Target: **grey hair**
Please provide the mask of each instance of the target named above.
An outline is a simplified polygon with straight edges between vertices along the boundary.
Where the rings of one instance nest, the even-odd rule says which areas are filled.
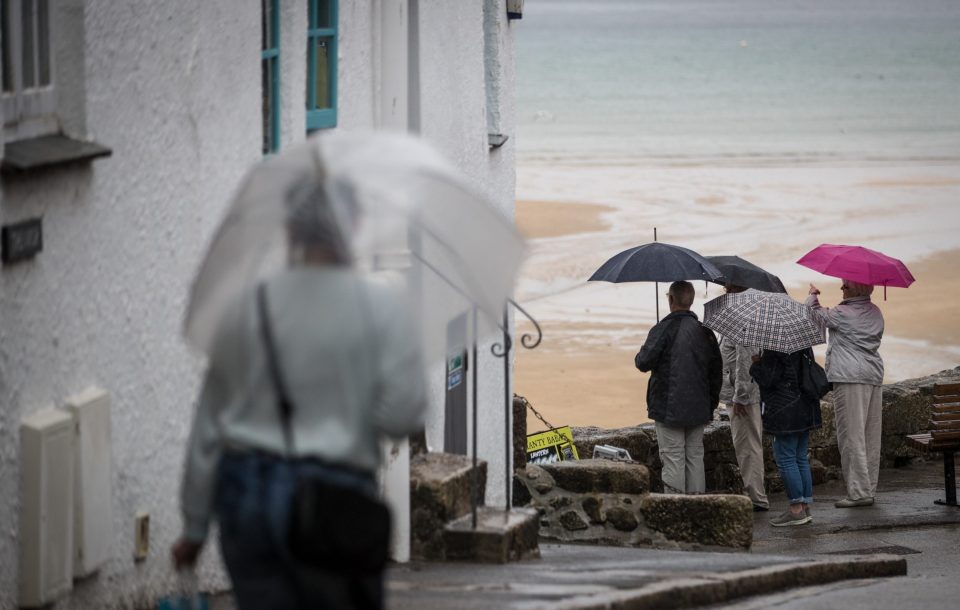
[[[695,294],[695,290],[692,284],[687,281],[676,281],[671,284],[667,293],[672,296],[676,305],[682,308],[689,308],[693,302]]]
[[[864,284],[848,279],[843,279],[843,281],[847,286],[850,297],[871,296],[874,290],[874,285]]]
[[[356,219],[356,203],[352,191],[341,188],[333,195],[325,183],[313,177],[306,177],[290,188],[286,195],[286,225],[289,239],[292,245],[324,248],[328,251],[337,263],[347,264],[353,261],[352,250],[349,243],[349,237]]]

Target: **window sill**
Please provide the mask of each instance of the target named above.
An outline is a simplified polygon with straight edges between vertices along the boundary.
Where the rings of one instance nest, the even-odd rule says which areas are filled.
[[[333,128],[337,126],[337,108],[330,108],[318,110],[307,110],[307,133],[315,130],[322,129]]]
[[[488,133],[488,145],[490,149],[499,148],[504,145],[509,138],[509,136],[498,133]]]
[[[6,143],[0,173],[7,175],[16,175],[70,163],[89,162],[97,158],[112,156],[112,150],[97,143],[78,140],[62,135],[48,135]]]

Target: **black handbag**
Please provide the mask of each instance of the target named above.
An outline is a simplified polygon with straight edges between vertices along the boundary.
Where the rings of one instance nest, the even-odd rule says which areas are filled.
[[[802,368],[800,382],[800,388],[802,392],[812,398],[821,399],[832,390],[832,383],[828,381],[825,370],[814,360],[805,353],[802,356]]]
[[[266,287],[260,284],[257,295],[259,316],[269,370],[277,394],[288,461],[315,464],[328,475],[303,476],[298,480],[291,503],[287,543],[291,556],[304,564],[331,571],[358,573],[377,573],[384,568],[389,558],[391,518],[388,506],[375,495],[371,475],[343,465],[325,463],[315,459],[294,457],[291,419],[293,405],[280,371],[268,310]]]

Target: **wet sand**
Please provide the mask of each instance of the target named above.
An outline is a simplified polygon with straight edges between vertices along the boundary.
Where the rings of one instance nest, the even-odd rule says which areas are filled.
[[[607,206],[568,202],[532,201],[518,201],[516,208],[516,223],[522,234],[528,239],[555,237],[577,233],[604,230],[608,225],[603,220],[603,214],[615,211],[612,207]]]
[[[517,356],[515,392],[526,397],[553,425],[593,425],[610,428],[634,425],[647,420],[644,402],[647,376],[634,368],[633,359],[654,319],[650,302],[639,302],[629,309],[636,311],[635,321],[619,309],[605,309],[604,293],[590,286],[587,291],[576,319],[567,315],[568,310],[552,303],[550,295],[534,299],[533,313],[540,321],[544,331],[543,343],[534,350],[520,350]],[[884,302],[882,288],[875,289],[874,300],[884,312],[886,323],[885,339],[881,352],[887,363],[887,382],[905,378],[915,371],[931,372],[960,364],[960,281],[960,249],[949,249],[907,263],[917,281],[909,289],[889,288]],[[517,201],[518,224],[531,237],[565,239],[573,245],[577,234],[602,231],[612,223],[610,206],[539,201],[535,202]],[[830,307],[840,300],[840,281],[802,268],[798,274],[815,282],[822,292],[821,303]],[[742,254],[761,264],[784,257],[795,260],[803,253],[786,244],[763,247]],[[899,179],[895,178],[860,184],[863,189],[916,188],[919,178]],[[613,286],[619,295],[648,296],[655,290],[651,284],[629,284]],[[803,300],[808,286],[792,277],[786,282],[791,296]],[[545,426],[529,414],[529,431],[543,430]],[[925,186],[950,186],[955,182],[932,179]],[[703,286],[699,283],[695,308],[705,300]],[[705,194],[702,205],[714,205],[716,195]],[[518,330],[530,331],[533,327],[518,318]],[[708,300],[720,293],[720,288],[710,284]],[[524,270],[529,275],[537,275],[536,262],[533,269]],[[581,281],[567,291],[581,290]],[[666,304],[661,300],[661,315],[665,315]],[[956,224],[955,214],[944,220]],[[822,363],[823,345],[817,350]]]

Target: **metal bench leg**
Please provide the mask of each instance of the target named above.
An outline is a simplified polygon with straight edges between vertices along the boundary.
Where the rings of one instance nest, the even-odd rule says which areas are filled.
[[[957,507],[956,484],[955,468],[954,451],[943,451],[946,500],[936,500],[935,504]]]

